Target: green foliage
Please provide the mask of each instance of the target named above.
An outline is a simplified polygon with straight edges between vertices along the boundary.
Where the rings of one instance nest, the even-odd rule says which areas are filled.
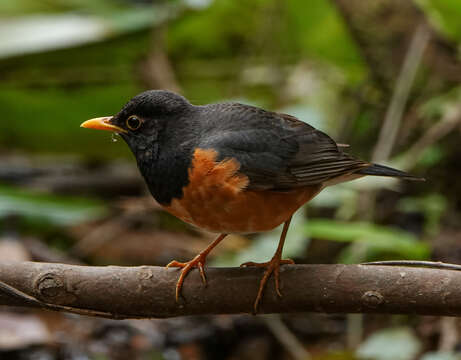
[[[186,58],[205,58],[210,59],[224,57],[234,58],[243,55],[253,58],[264,56],[274,61],[278,59],[285,63],[296,57],[307,56],[324,60],[343,69],[351,80],[363,78],[365,67],[339,15],[330,2],[323,0],[315,0],[307,2],[302,0],[291,0],[281,3],[275,0],[256,0],[249,2],[230,0],[220,0],[212,3],[210,7],[191,16],[185,16],[173,23],[169,30],[169,49],[172,56],[178,60]]]
[[[70,225],[100,218],[106,214],[106,209],[101,202],[95,200],[78,197],[66,197],[39,193],[0,185],[0,219],[7,216],[16,215],[27,219],[38,220],[57,225]]]
[[[105,13],[126,8],[127,3],[122,0],[71,0],[49,0],[45,1],[29,0],[5,0],[0,2],[0,14],[4,16],[17,16],[26,14],[43,13],[58,13],[72,11],[83,11],[91,13]]]
[[[312,360],[357,360],[357,357],[351,352],[334,351],[334,352],[329,353],[324,355],[316,356],[312,356]]]
[[[4,60],[0,61],[0,70],[4,72],[4,80],[1,84],[17,87],[25,87],[33,85],[50,86],[59,86],[62,91],[73,84],[106,84],[110,79],[110,83],[119,82],[133,82],[133,66],[149,49],[149,31],[138,31],[105,41],[78,47],[74,47]]]
[[[439,194],[430,194],[420,197],[408,197],[401,199],[398,206],[401,211],[406,212],[423,213],[425,217],[425,233],[431,237],[438,235],[440,228],[440,223],[443,215],[446,211],[448,206],[446,198]]]
[[[459,20],[461,16],[461,3],[457,0],[418,0],[417,2],[429,17],[433,25],[437,26],[441,31],[453,39],[457,41],[461,40],[461,24]]]
[[[134,95],[138,93],[141,89],[133,75],[133,70],[143,54],[148,48],[148,33],[139,32],[101,43],[6,60],[0,63],[0,70],[4,70],[5,78],[0,87],[0,105],[3,109],[0,124],[0,148],[20,148],[32,151],[50,153],[81,153],[98,157],[120,156],[128,154],[127,148],[121,145],[105,147],[101,152],[101,139],[110,139],[110,134],[85,131],[78,126],[85,120],[94,117],[114,114]]]
[[[286,2],[288,16],[286,20],[288,29],[283,38],[289,41],[295,42],[294,47],[303,55],[324,60],[340,67],[350,76],[350,80],[357,80],[363,77],[365,69],[364,65],[355,45],[351,39],[342,19],[330,1],[320,0],[305,1],[303,0],[291,0]]]
[[[3,110],[3,119],[0,123],[0,142],[3,148],[22,148],[31,151],[66,153],[79,153],[101,158],[106,158],[116,155],[128,155],[128,148],[122,144],[110,144],[111,134],[107,133],[86,131],[78,126],[86,119],[99,116],[111,115],[118,110],[127,101],[131,94],[135,94],[137,90],[132,86],[109,86],[98,88],[79,89],[64,91],[52,88],[37,90],[3,89],[0,93],[0,105]],[[122,97],[123,92],[128,96]]]
[[[429,255],[429,246],[425,243],[419,242],[415,236],[405,231],[393,228],[375,225],[371,223],[361,222],[348,223],[326,219],[310,219],[304,228],[305,233],[312,238],[316,238],[339,242],[352,243],[352,246],[346,248],[341,255],[339,260],[344,263],[354,263],[381,258],[385,255],[388,256],[415,259],[427,259]]]
[[[177,58],[192,57],[204,57],[213,58],[225,56],[234,56],[242,50],[247,44],[248,34],[254,33],[256,25],[255,22],[263,7],[272,2],[272,0],[268,1],[259,0],[244,3],[246,11],[241,11],[244,2],[241,0],[221,0],[219,1],[214,1],[212,5],[204,11],[194,12],[194,16],[185,16],[171,24],[169,31],[169,49],[172,55]]]
[[[446,153],[442,147],[436,144],[435,145],[427,147],[422,153],[421,157],[418,161],[418,165],[423,167],[426,168],[430,168],[436,165],[441,161],[442,161]]]

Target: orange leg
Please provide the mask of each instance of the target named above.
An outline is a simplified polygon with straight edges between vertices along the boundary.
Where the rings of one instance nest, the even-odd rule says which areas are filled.
[[[176,285],[176,301],[179,302],[179,298],[180,294],[185,278],[190,271],[195,267],[199,268],[200,275],[205,286],[207,285],[204,267],[206,260],[207,256],[211,250],[223,240],[228,234],[221,234],[218,238],[213,241],[207,248],[198,254],[195,258],[190,261],[183,263],[179,262],[175,260],[171,261],[166,267],[175,267],[182,268],[179,278]]]
[[[251,262],[247,262],[241,265],[245,267],[248,266],[265,267],[266,269],[262,278],[260,284],[257,296],[254,305],[254,313],[257,313],[258,307],[262,297],[266,284],[272,273],[274,273],[275,284],[275,288],[278,296],[281,297],[282,295],[280,291],[279,283],[279,273],[280,265],[285,264],[294,264],[294,261],[290,259],[283,260],[281,259],[283,247],[289,226],[291,221],[291,216],[284,224],[282,232],[277,249],[273,257],[269,262],[259,263]]]

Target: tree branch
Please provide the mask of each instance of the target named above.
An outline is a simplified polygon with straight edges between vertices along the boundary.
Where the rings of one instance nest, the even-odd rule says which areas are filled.
[[[185,315],[234,313],[251,312],[263,269],[253,268],[208,268],[208,286],[204,288],[197,271],[190,272],[183,289],[184,298],[180,304],[176,304],[174,293],[178,270],[151,266],[131,267],[119,267],[113,266],[97,267],[44,263],[23,262],[0,264],[0,305],[32,307],[119,319],[124,318],[161,318]],[[304,312],[353,313],[357,312],[372,313],[396,313],[430,315],[461,315],[461,272],[455,270],[373,265],[291,265],[282,267],[281,275],[283,298],[278,298],[274,291],[273,281],[269,282],[260,307],[261,313]]]

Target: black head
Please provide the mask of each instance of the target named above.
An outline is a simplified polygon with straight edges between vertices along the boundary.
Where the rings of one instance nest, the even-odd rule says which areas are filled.
[[[183,97],[172,92],[160,90],[150,90],[133,97],[115,116],[97,118],[86,121],[81,126],[87,128],[106,130],[119,133],[129,146],[134,154],[141,172],[145,178],[154,197],[161,202],[171,201],[171,197],[179,195],[184,184],[187,180],[187,170],[191,146],[188,139],[194,139],[194,114],[199,108],[192,105]],[[175,186],[172,181],[177,183]]]
[[[188,112],[192,111],[193,107],[185,98],[172,92],[160,90],[151,90],[142,93],[134,97],[111,119],[110,123],[124,130],[120,135],[127,143],[136,156],[140,155],[151,147],[153,143],[157,143],[161,135],[164,131],[166,127],[174,125],[186,116]]]
[[[190,109],[192,106],[183,96],[169,91],[161,90],[150,90],[139,94],[134,97],[122,108],[118,114],[113,117],[112,123],[127,130],[132,130],[127,127],[126,119],[133,115],[139,116],[142,119],[148,120],[153,119],[166,119],[179,116]]]
[[[113,131],[119,133],[126,142],[139,162],[147,157],[151,159],[157,153],[156,148],[163,137],[167,137],[166,129],[170,128],[175,133],[174,129],[188,125],[182,124],[194,109],[194,106],[189,103],[185,98],[172,92],[161,90],[148,90],[132,98],[115,116],[92,119],[82,124],[82,127]]]

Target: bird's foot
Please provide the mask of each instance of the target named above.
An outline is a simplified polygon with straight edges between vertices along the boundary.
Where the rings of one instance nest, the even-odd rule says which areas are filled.
[[[244,263],[239,266],[244,267],[250,267],[248,266],[262,267],[266,268],[263,276],[261,280],[257,296],[254,305],[254,312],[256,315],[258,308],[259,304],[261,300],[266,284],[272,273],[274,274],[275,284],[275,289],[278,296],[283,297],[280,290],[280,286],[279,275],[280,265],[287,264],[294,264],[294,261],[290,259],[282,259],[276,255],[270,261],[261,263],[249,262]]]
[[[193,259],[187,262],[182,263],[175,260],[171,261],[166,267],[168,268],[173,267],[177,267],[182,269],[178,280],[176,286],[176,302],[179,302],[179,298],[181,291],[185,278],[188,274],[194,267],[198,268],[204,285],[205,287],[207,284],[205,273],[204,266],[206,262],[206,254],[200,253]]]

